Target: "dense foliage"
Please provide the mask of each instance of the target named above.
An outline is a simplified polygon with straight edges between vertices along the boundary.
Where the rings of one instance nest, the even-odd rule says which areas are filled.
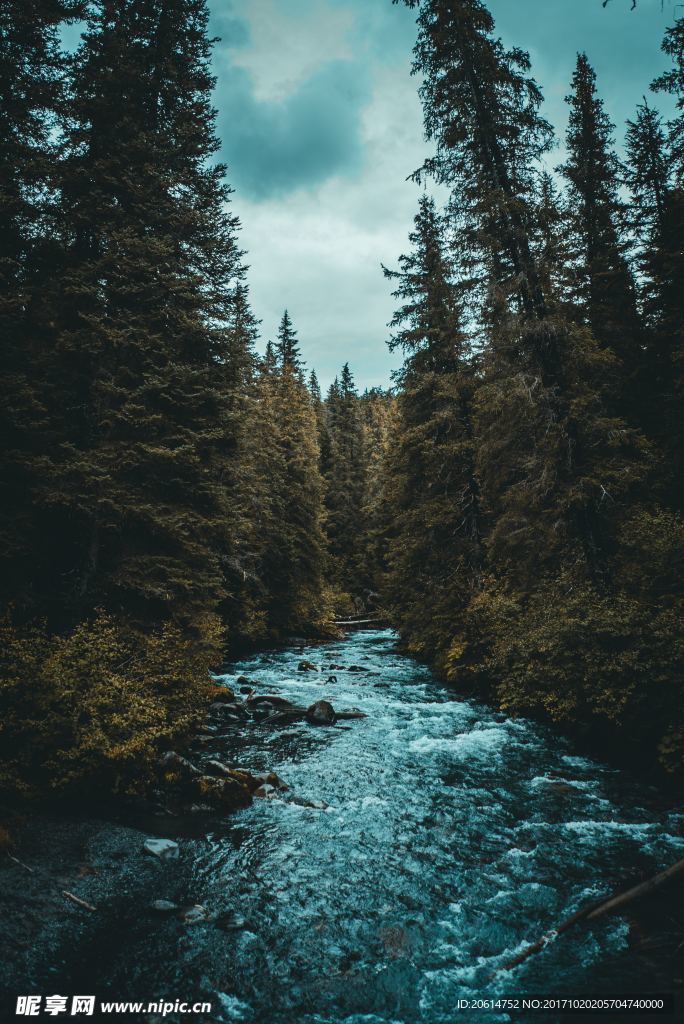
[[[399,395],[400,424],[393,455],[396,471],[388,518],[393,524],[387,562],[386,591],[408,648],[428,657],[461,686],[477,687],[511,712],[535,712],[611,740],[624,752],[635,742],[672,771],[683,768],[684,648],[681,568],[684,551],[681,480],[682,366],[681,117],[678,113],[666,133],[656,112],[644,103],[627,129],[627,166],[618,160],[592,66],[580,53],[568,97],[567,157],[555,182],[543,166],[553,138],[526,52],[504,49],[483,0],[405,0],[419,11],[414,71],[420,75],[426,134],[436,150],[415,177],[433,177],[451,193],[440,221],[423,199],[409,255],[400,262],[396,343],[408,349]],[[678,19],[663,44],[676,66],[653,85],[674,94],[682,108],[682,21]]]
[[[3,341],[0,476],[1,792],[27,795],[84,788],[129,791],[144,786],[160,746],[190,731],[208,696],[209,672],[237,645],[330,633],[335,616],[389,611],[407,646],[458,685],[487,695],[511,712],[529,712],[641,746],[673,772],[682,766],[683,571],[684,221],[684,19],[676,20],[663,44],[673,66],[653,86],[676,97],[677,112],[670,125],[644,100],[628,125],[623,163],[587,56],[581,53],[570,84],[566,160],[553,176],[542,164],[554,141],[526,52],[502,46],[483,0],[405,0],[419,11],[415,63],[432,154],[415,178],[437,180],[450,196],[442,211],[424,194],[406,254],[386,273],[398,304],[389,344],[406,355],[393,392],[359,391],[347,362],[323,399],[315,372],[305,373],[295,321],[286,310],[262,358],[255,354],[261,328],[252,311],[226,168],[217,163],[207,0],[6,0],[0,11],[0,334]],[[60,25],[80,20],[82,41],[73,53],[61,52]]]
[[[282,320],[276,364],[259,366],[253,351],[259,328],[251,311],[225,169],[212,161],[216,148],[205,0],[95,0],[89,3],[36,0],[2,5],[0,47],[3,191],[0,326],[3,342],[3,450],[0,471],[0,589],[4,616],[0,724],[5,767],[0,784],[6,791],[39,792],[83,782],[125,790],[163,742],[188,729],[206,691],[209,670],[220,662],[229,644],[319,629],[329,616],[324,593],[323,486],[313,404],[299,372],[295,336],[287,313]],[[82,41],[73,54],[60,52],[60,23],[84,18]]]

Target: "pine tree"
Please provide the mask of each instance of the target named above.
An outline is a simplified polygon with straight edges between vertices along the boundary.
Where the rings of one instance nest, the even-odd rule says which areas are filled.
[[[654,91],[667,93],[675,97],[677,112],[669,124],[668,142],[676,181],[678,187],[684,186],[684,16],[676,17],[674,24],[668,28],[661,49],[673,60],[673,67],[654,81],[651,86]]]
[[[646,707],[651,728],[647,742],[660,747],[670,765],[681,756],[682,745],[669,724],[681,706],[682,688],[675,682],[680,636],[672,611],[678,600],[665,569],[656,589],[644,569],[657,549],[659,565],[675,560],[680,531],[655,507],[635,503],[648,449],[640,435],[607,409],[621,376],[614,354],[568,312],[553,287],[553,273],[540,264],[538,161],[549,143],[548,126],[538,113],[542,95],[528,75],[529,59],[518,50],[506,51],[493,36],[493,20],[480,0],[422,0],[415,68],[425,79],[421,88],[428,139],[436,144],[436,156],[424,166],[452,190],[449,210],[458,250],[469,252],[461,270],[465,286],[478,273],[470,298],[485,296],[480,318],[473,304],[468,319],[481,319],[482,368],[474,403],[475,467],[485,513],[486,575],[468,610],[475,636],[488,638],[479,660],[503,707],[542,710],[556,720],[617,723],[627,737],[639,734]],[[672,686],[654,691],[650,682],[653,664],[661,665]]]
[[[93,7],[81,47],[63,65],[66,86],[59,98],[59,122],[39,91],[51,94],[54,68],[38,75],[23,139],[41,150],[47,137],[51,169],[45,185],[35,176],[30,185],[50,200],[38,221],[43,232],[31,270],[29,354],[31,385],[40,407],[26,416],[36,462],[29,462],[32,552],[22,566],[23,618],[40,616],[43,622],[6,624],[1,716],[7,757],[0,786],[25,792],[77,784],[122,789],[146,782],[160,745],[187,731],[207,698],[208,669],[216,664],[223,646],[217,613],[242,542],[242,510],[232,491],[238,486],[242,407],[239,392],[249,371],[249,332],[242,321],[241,260],[222,167],[210,163],[216,147],[204,0],[104,0]]]
[[[684,18],[679,17],[666,34],[662,49],[673,59],[674,67],[652,83],[652,89],[669,93],[676,98],[677,114],[669,123],[666,153],[662,154],[662,130],[659,123],[653,124],[656,115],[642,114],[629,134],[633,188],[641,191],[634,204],[640,209],[649,236],[644,248],[644,269],[647,282],[647,313],[652,333],[651,339],[652,365],[658,374],[653,413],[661,444],[668,454],[671,471],[670,498],[678,509],[684,509],[684,319],[684,258],[681,241],[684,230]],[[671,172],[663,194],[663,160]]]
[[[323,525],[323,489],[315,412],[310,394],[294,365],[264,359],[257,382],[256,423],[252,453],[259,487],[256,511],[259,543],[258,577],[261,589],[260,605],[267,635],[279,637],[320,628],[328,611],[324,590],[326,559]]]
[[[366,531],[361,540],[362,568],[359,578],[359,585],[364,606],[367,611],[377,610],[382,600],[383,583],[387,569],[387,557],[388,541],[393,529],[393,511],[391,497],[394,484],[390,453],[399,429],[398,404],[394,393],[373,387],[360,396],[360,408],[364,429],[365,470],[366,484],[362,519]]]
[[[413,250],[400,258],[400,271],[385,271],[386,276],[397,281],[394,297],[402,302],[393,318],[390,348],[402,347],[407,357],[399,376],[398,427],[390,458],[393,483],[389,497],[391,528],[387,561],[386,590],[393,616],[411,649],[453,674],[468,661],[466,611],[478,586],[482,566],[480,496],[474,468],[473,403],[475,376],[463,323],[463,314],[446,249],[443,230],[432,199],[423,194],[410,238]]]
[[[298,372],[302,370],[297,334],[293,327],[291,319],[287,310],[285,310],[280,323],[278,331],[276,348],[280,362],[282,367],[289,367]]]
[[[363,561],[362,540],[365,528],[363,513],[366,487],[364,433],[358,394],[347,362],[329,394],[326,405],[329,446],[325,467],[327,521],[326,528],[333,578],[343,594],[360,597],[365,575]]]
[[[543,287],[550,274],[542,270],[534,253],[536,196],[539,190],[536,165],[550,144],[550,128],[539,113],[542,95],[529,74],[529,56],[518,50],[506,51],[493,35],[494,22],[481,0],[425,0],[420,13],[415,68],[426,76],[421,88],[427,136],[436,143],[436,155],[425,167],[452,189],[451,205],[463,247],[474,251],[487,287],[484,315],[487,340],[484,363],[485,386],[478,391],[478,471],[494,521],[488,539],[490,555],[520,578],[536,576],[545,562],[556,565],[562,548],[569,563],[578,564],[577,544],[589,576],[602,586],[608,577],[604,490],[617,499],[641,473],[633,453],[635,438],[604,409],[602,398],[610,383],[611,353],[602,353],[588,332],[567,321],[555,295]]]
[[[224,594],[221,561],[226,545],[227,497],[219,478],[232,446],[230,336],[235,281],[242,275],[234,215],[226,211],[230,194],[221,166],[208,163],[217,146],[210,97],[212,86],[205,0],[106,0],[92,15],[83,43],[73,59],[71,92],[67,99],[68,134],[58,172],[62,198],[60,232],[66,254],[45,296],[54,313],[56,358],[53,382],[57,452],[48,474],[50,540],[40,553],[46,609],[74,622],[98,605],[125,610],[141,620],[172,618],[197,625]]]
[[[255,639],[263,635],[263,617],[259,603],[261,592],[258,583],[258,563],[260,542],[257,520],[259,505],[264,498],[255,474],[253,448],[258,431],[258,419],[255,409],[256,358],[253,350],[259,335],[259,322],[255,317],[250,306],[248,286],[241,282],[234,287],[226,343],[225,368],[227,376],[225,433],[230,444],[220,465],[219,481],[227,500],[226,541],[221,557],[224,568],[224,586],[227,594],[221,604],[221,618],[228,627],[228,635],[230,640]]]
[[[619,193],[622,170],[613,148],[613,127],[597,94],[595,73],[585,54],[579,54],[569,97],[570,113],[566,143],[569,156],[560,169],[569,186],[567,209],[568,233],[571,240],[572,296],[579,322],[588,325],[596,339],[619,357],[623,366],[621,376],[623,383],[616,405],[623,413],[634,412],[639,391],[640,351],[640,327],[637,314],[634,282],[625,256],[626,246],[620,232],[624,212]]]
[[[330,447],[331,443],[325,404],[322,399],[320,386],[316,372],[312,370],[310,374],[308,386],[316,419],[318,442],[320,453],[320,460],[319,467],[322,475],[326,473],[330,459]]]
[[[35,518],[33,492],[43,476],[44,443],[48,425],[45,391],[50,372],[46,364],[50,348],[37,306],[50,256],[50,237],[54,230],[55,199],[52,174],[57,148],[56,132],[63,85],[61,70],[63,61],[59,46],[59,23],[79,14],[78,5],[64,0],[7,0],[0,9],[0,335],[2,339],[2,373],[4,398],[0,412],[0,431],[3,441],[0,463],[0,608],[12,603],[16,614],[29,617],[35,609],[36,589],[40,581],[32,565],[38,534]]]

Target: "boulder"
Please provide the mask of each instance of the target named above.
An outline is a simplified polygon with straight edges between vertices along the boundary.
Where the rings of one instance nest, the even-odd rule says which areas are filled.
[[[156,913],[165,914],[176,913],[179,909],[178,905],[165,899],[154,900],[150,905],[150,909]]]
[[[267,772],[265,773],[255,773],[253,777],[262,784],[267,784],[273,786],[275,789],[284,791],[289,789],[289,787],[275,772]]]
[[[298,665],[298,669],[300,672],[317,671],[317,666],[311,662],[306,660],[302,660]]]
[[[220,778],[204,775],[195,781],[195,791],[200,801],[207,802],[213,806],[233,810],[241,809],[249,806],[253,802],[250,790],[242,779],[233,777]]]
[[[306,714],[306,719],[310,724],[315,725],[329,726],[335,724],[337,717],[334,708],[328,701],[320,700],[308,707]]]
[[[210,918],[208,911],[202,905],[193,905],[183,910],[181,914],[181,920],[187,924],[197,924],[207,922]]]
[[[226,702],[231,703],[235,701],[235,694],[233,690],[228,687],[219,684],[215,684],[211,686],[210,694],[213,702]]]
[[[158,839],[152,838],[145,841],[143,848],[144,852],[164,860],[175,859],[179,858],[179,844],[169,839]]]
[[[279,790],[286,790],[290,787],[273,772],[253,773],[245,769],[230,767],[215,759],[207,760],[205,767],[209,772],[224,779],[234,781],[244,786],[252,793],[265,784]]]
[[[273,799],[277,797],[277,791],[275,787],[267,783],[264,783],[255,790],[253,794],[254,798],[267,799]]]
[[[348,669],[349,672],[356,673],[366,673],[370,670],[364,667],[356,665],[351,665]]]
[[[165,775],[172,775],[179,779],[190,779],[198,777],[202,774],[199,769],[186,758],[174,751],[167,751],[161,757],[159,761],[159,767]]]

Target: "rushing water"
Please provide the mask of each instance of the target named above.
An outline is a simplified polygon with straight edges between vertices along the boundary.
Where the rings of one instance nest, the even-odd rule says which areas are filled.
[[[247,726],[230,740],[231,762],[276,771],[299,796],[328,803],[325,811],[262,799],[207,837],[186,842],[184,856],[192,856],[195,899],[235,922],[231,989],[218,995],[219,1019],[276,1024],[355,1024],[510,1020],[504,1013],[486,1013],[462,1019],[455,1011],[459,997],[497,993],[631,991],[652,987],[652,979],[625,973],[626,924],[620,918],[567,933],[511,975],[496,972],[507,959],[587,901],[605,895],[626,878],[657,869],[683,856],[682,815],[657,806],[648,790],[636,788],[622,773],[574,754],[549,731],[525,720],[512,720],[476,702],[460,699],[398,650],[390,631],[356,632],[336,644],[257,655],[231,670],[260,680],[260,692],[276,692],[303,705],[326,697],[338,708],[357,706],[369,716],[344,728]],[[319,673],[296,671],[302,657],[323,666]],[[329,668],[330,663],[365,667],[364,674]]]

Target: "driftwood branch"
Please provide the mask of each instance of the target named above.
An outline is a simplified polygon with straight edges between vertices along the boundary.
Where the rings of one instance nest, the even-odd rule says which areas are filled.
[[[78,897],[69,891],[63,890],[62,895],[71,900],[79,906],[92,912],[96,912],[97,908],[91,904]]]
[[[34,869],[13,855],[8,853],[8,858],[23,868],[30,873],[34,874]]]
[[[582,921],[592,921],[617,912],[635,901],[659,888],[684,872],[684,858],[652,878],[622,893],[601,901],[592,903],[582,908],[546,933],[538,940],[525,948],[500,969],[511,970],[542,949],[559,935]]]

